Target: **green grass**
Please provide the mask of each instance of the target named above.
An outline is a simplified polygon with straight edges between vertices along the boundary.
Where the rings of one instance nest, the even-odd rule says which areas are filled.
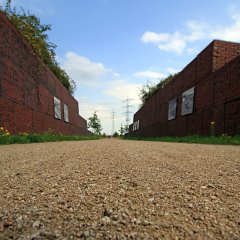
[[[56,135],[49,133],[45,133],[43,134],[33,134],[25,135],[27,134],[11,135],[1,135],[0,133],[0,145],[13,144],[23,144],[30,143],[49,142],[68,141],[72,141],[91,140],[96,140],[101,138],[98,136],[91,135],[85,136],[73,135],[75,136],[61,135]]]
[[[215,136],[211,137],[203,136],[199,136],[193,135],[195,136],[176,137],[127,137],[123,139],[130,140],[134,140],[151,141],[170,142],[190,143],[209,144],[228,145],[240,145],[240,135],[232,136],[225,136],[227,135],[221,136]]]

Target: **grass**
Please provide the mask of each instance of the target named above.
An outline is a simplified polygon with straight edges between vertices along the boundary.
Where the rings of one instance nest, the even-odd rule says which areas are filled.
[[[35,134],[25,134],[27,133],[23,134],[13,135],[0,134],[0,145],[13,144],[23,144],[30,143],[49,142],[69,141],[94,140],[100,139],[100,137],[98,136],[93,135],[83,136],[76,135],[72,136],[64,135],[56,135],[51,133]]]
[[[240,145],[240,135],[232,136],[228,136],[224,135],[220,136],[203,136],[193,135],[195,136],[176,137],[127,137],[123,139],[130,140],[134,140],[151,141],[170,142],[190,143],[207,144],[229,145]]]

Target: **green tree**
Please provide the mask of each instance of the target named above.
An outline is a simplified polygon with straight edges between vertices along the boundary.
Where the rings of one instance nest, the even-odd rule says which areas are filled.
[[[93,116],[88,118],[89,122],[88,123],[88,128],[91,128],[94,134],[99,135],[100,137],[102,129],[102,128],[100,120],[97,115],[96,110],[93,114]]]
[[[67,89],[72,93],[73,93],[76,87],[75,83],[68,75],[65,70],[61,68],[56,60],[56,52],[55,54],[56,45],[50,42],[48,39],[47,31],[51,31],[51,26],[47,24],[42,24],[39,18],[32,14],[26,13],[22,8],[20,13],[14,8],[11,7],[11,0],[7,0],[5,6],[6,7],[0,6],[0,10],[4,12],[10,21],[22,35],[31,46],[33,50],[40,58],[52,71],[65,87]]]
[[[119,137],[118,131],[117,133],[116,131],[113,135],[113,137],[117,138],[118,137]]]
[[[127,133],[129,132],[129,127],[127,125],[123,126],[122,123],[119,131],[121,137],[122,136]]]
[[[120,132],[120,136],[123,136],[124,135],[126,131],[125,127],[123,127],[122,123],[119,131]]]
[[[103,133],[102,136],[102,138],[106,138],[107,137],[106,133]]]
[[[156,84],[149,82],[145,85],[143,85],[143,86],[140,90],[139,96],[141,101],[140,107],[141,107],[155,94],[160,90],[158,89],[164,88],[170,81],[176,77],[178,73],[174,74],[172,74],[167,77],[164,79],[160,80],[158,84]]]

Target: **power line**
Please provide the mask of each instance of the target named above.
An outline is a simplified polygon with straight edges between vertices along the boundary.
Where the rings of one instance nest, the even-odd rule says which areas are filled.
[[[124,113],[126,117],[126,126],[125,124],[126,129],[128,129],[130,120],[130,113],[133,113],[129,110],[131,109],[129,108],[133,106],[129,104],[130,102],[134,100],[135,99],[129,99],[127,96],[127,99],[122,102],[126,103],[126,105],[122,108],[126,108],[126,112]]]
[[[113,108],[112,115],[112,136],[114,133],[114,124],[115,112]]]

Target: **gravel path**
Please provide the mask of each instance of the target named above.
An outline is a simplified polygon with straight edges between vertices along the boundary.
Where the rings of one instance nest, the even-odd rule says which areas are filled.
[[[170,143],[130,141],[106,139],[107,140],[19,145],[0,146],[0,239],[130,239],[235,239],[240,239],[240,146],[222,146]]]

